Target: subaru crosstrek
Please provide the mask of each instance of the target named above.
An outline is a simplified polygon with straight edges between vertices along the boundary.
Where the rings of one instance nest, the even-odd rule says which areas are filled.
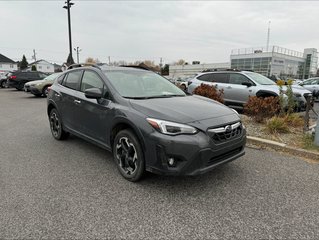
[[[195,175],[204,173],[219,165],[236,159],[244,155],[244,148],[246,140],[246,132],[238,114],[233,110],[219,103],[204,97],[187,95],[180,89],[166,79],[153,72],[134,68],[116,67],[108,67],[102,68],[95,66],[85,67],[79,66],[71,69],[59,76],[49,90],[47,112],[53,137],[58,140],[67,138],[70,133],[85,139],[106,149],[112,151],[115,162],[119,171],[123,177],[131,181],[136,181],[140,179],[145,171],[161,174],[172,175]]]

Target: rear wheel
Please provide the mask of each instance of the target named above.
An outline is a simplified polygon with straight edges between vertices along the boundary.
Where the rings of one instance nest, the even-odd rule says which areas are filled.
[[[50,113],[49,118],[51,132],[53,137],[57,140],[61,140],[66,139],[69,135],[69,133],[63,130],[62,123],[59,115],[57,110],[54,108],[53,108]]]
[[[137,138],[133,132],[129,130],[121,130],[116,136],[114,140],[113,149],[113,156],[119,171],[124,178],[130,181],[135,182],[141,179],[145,171],[144,154],[140,144]]]
[[[186,90],[186,86],[187,85],[183,84],[179,87],[184,91]]]
[[[0,86],[1,88],[5,88],[6,86],[6,81],[1,81]]]

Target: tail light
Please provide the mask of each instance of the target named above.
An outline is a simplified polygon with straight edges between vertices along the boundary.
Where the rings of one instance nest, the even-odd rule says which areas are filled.
[[[48,94],[51,90],[51,86],[50,86],[47,88],[48,92]]]
[[[14,80],[18,77],[14,75],[13,75],[9,77],[10,80]]]

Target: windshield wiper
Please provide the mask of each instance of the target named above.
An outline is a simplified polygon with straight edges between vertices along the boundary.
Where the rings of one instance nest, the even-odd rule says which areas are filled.
[[[157,95],[153,96],[139,97],[125,97],[123,98],[132,99],[150,99],[159,98],[163,98],[178,97],[183,97],[186,95],[181,95],[175,94],[177,95],[172,94],[168,94],[166,95]]]

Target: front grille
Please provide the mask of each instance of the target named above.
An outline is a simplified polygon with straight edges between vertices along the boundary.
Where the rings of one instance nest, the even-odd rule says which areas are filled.
[[[210,159],[207,163],[207,166],[218,163],[218,162],[222,162],[222,161],[227,159],[241,152],[243,148],[244,147],[240,147],[235,149],[222,154],[214,157]]]
[[[217,128],[210,129],[208,130],[209,134],[214,142],[214,143],[218,144],[227,142],[231,140],[241,136],[242,134],[242,124],[239,122],[237,122],[237,123],[229,125],[222,126]]]

